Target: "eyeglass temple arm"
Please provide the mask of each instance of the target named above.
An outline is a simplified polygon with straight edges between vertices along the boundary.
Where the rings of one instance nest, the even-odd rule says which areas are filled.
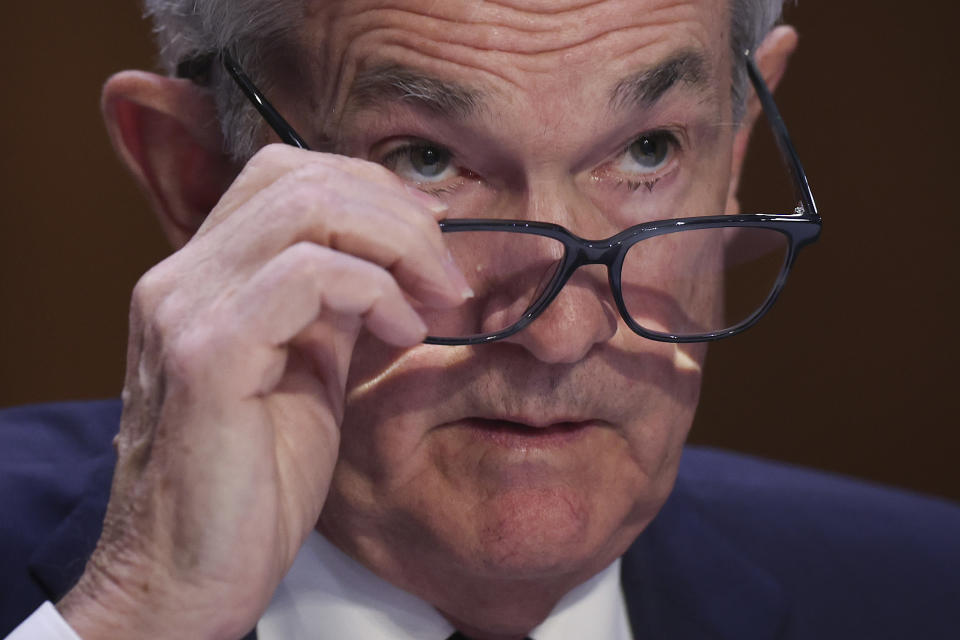
[[[220,53],[225,68],[246,96],[265,120],[277,134],[284,143],[306,150],[310,149],[304,141],[258,89],[240,67],[228,50],[224,49]]]
[[[807,177],[783,120],[773,98],[771,93],[754,61],[750,50],[744,53],[748,73],[758,97],[765,115],[773,131],[776,143],[792,177],[797,196],[802,204],[805,215],[819,216],[812,192]]]

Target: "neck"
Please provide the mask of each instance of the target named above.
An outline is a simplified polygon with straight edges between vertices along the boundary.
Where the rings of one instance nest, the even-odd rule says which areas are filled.
[[[441,605],[437,605],[438,611],[458,630],[472,640],[523,640],[529,633],[546,619],[569,589],[552,589],[539,583],[516,583],[489,588],[458,588],[450,591],[457,591]]]
[[[455,628],[472,640],[521,640],[542,623],[560,606],[565,608],[588,597],[596,597],[598,585],[609,583],[613,572],[614,590],[619,588],[619,565],[610,566],[622,553],[617,549],[611,549],[610,553],[596,558],[594,562],[571,571],[538,571],[524,578],[515,577],[527,573],[518,566],[505,574],[512,576],[508,579],[467,572],[461,563],[428,564],[413,562],[409,571],[401,571],[405,567],[378,563],[376,574],[432,606]],[[395,570],[383,572],[384,566]]]
[[[564,597],[570,594],[570,602],[575,602],[592,591],[602,578],[600,574],[618,558],[636,535],[634,531],[623,532],[580,557],[580,562],[570,563],[575,554],[547,552],[541,557],[514,553],[505,557],[488,556],[480,559],[456,553],[456,548],[439,545],[404,545],[404,553],[396,553],[399,546],[379,544],[380,537],[354,536],[341,538],[321,525],[319,529],[332,544],[387,582],[415,596],[435,609],[454,627],[473,640],[521,640],[547,619]]]

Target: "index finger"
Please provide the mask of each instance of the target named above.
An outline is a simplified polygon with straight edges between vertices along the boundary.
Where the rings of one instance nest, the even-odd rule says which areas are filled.
[[[258,193],[284,176],[308,164],[332,164],[338,169],[389,188],[395,188],[398,195],[426,209],[437,219],[442,219],[447,207],[438,199],[407,184],[387,169],[373,162],[351,157],[300,149],[286,144],[274,143],[264,147],[251,158],[211,212],[204,225],[213,224],[227,216]]]

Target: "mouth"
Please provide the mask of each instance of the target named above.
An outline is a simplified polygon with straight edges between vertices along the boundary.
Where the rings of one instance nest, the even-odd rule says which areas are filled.
[[[504,447],[524,449],[562,447],[583,438],[589,431],[598,426],[597,422],[592,420],[562,421],[541,425],[533,425],[518,421],[503,419],[469,418],[458,422],[458,425],[466,429],[475,437]]]

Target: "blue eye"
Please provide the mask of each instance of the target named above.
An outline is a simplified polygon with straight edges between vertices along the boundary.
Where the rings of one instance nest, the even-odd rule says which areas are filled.
[[[624,171],[635,173],[653,173],[665,166],[673,156],[673,152],[676,145],[676,139],[671,133],[661,131],[643,134],[633,141],[626,150],[625,157],[621,162],[619,168]]]
[[[452,157],[450,151],[440,146],[428,144],[410,144],[395,148],[380,162],[403,179],[415,182],[438,182],[454,177],[456,173],[451,161]]]
[[[450,156],[449,152],[440,148],[423,146],[411,148],[410,153],[410,165],[419,173],[428,177],[434,177],[440,174],[449,166]]]

